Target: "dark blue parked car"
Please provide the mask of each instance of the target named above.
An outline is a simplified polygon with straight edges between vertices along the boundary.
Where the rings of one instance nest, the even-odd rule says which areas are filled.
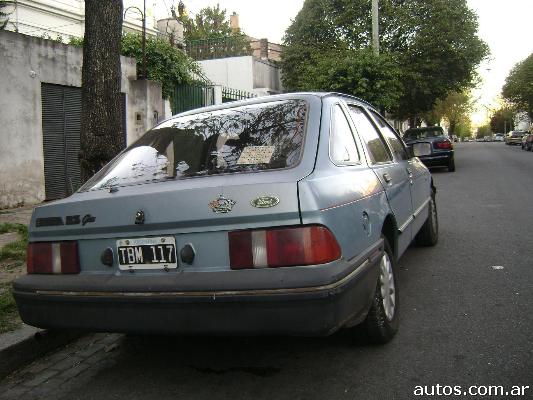
[[[414,154],[419,156],[420,160],[426,165],[432,167],[440,166],[447,167],[449,172],[455,172],[455,166],[453,144],[449,137],[443,131],[442,127],[436,126],[430,126],[432,127],[412,128],[405,131],[403,138],[407,145],[413,148]]]

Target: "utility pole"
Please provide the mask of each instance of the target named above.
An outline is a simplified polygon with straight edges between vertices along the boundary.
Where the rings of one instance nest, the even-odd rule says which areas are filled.
[[[378,6],[379,0],[372,0],[372,44],[373,52],[375,56],[379,56],[379,10]]]

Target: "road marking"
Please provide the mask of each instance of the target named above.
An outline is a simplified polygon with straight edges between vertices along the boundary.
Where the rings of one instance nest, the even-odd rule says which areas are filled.
[[[505,267],[501,266],[495,265],[497,266],[492,266],[492,269],[497,270],[503,270],[504,268]]]

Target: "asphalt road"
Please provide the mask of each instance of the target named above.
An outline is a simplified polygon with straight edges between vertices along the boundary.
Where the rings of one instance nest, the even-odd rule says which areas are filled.
[[[463,143],[456,146],[456,173],[434,170],[440,226],[440,241],[435,248],[411,247],[400,261],[399,281],[401,305],[401,326],[397,337],[386,346],[369,346],[358,340],[354,341],[344,332],[325,339],[293,338],[194,338],[172,337],[126,337],[118,340],[118,344],[92,375],[54,395],[68,399],[159,399],[293,399],[412,399],[417,386],[446,385],[468,387],[472,385],[503,385],[508,390],[514,385],[529,385],[525,398],[533,398],[533,170],[533,153],[499,143]]]

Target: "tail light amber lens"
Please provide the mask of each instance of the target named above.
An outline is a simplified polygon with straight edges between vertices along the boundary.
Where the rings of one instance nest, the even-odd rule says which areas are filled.
[[[332,233],[324,226],[305,226],[303,227],[293,227],[259,230],[236,231],[229,234],[230,265],[232,269],[271,268],[312,265],[327,263],[339,259],[341,255],[340,247]]]
[[[51,242],[29,243],[27,249],[27,274],[78,274],[80,270],[77,241],[65,241],[63,242]]]

